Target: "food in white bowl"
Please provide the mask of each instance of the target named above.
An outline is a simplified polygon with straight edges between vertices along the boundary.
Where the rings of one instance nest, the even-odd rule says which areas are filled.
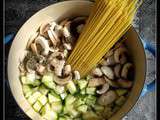
[[[124,43],[122,42],[123,38],[117,43],[114,46],[90,72],[89,74],[82,78],[80,74],[77,70],[72,70],[72,68],[66,61],[69,55],[72,51],[81,32],[85,24],[87,17],[76,17],[76,18],[61,20],[63,21],[57,22],[53,21],[49,23],[42,23],[36,33],[31,36],[27,43],[25,56],[20,57],[21,61],[19,65],[20,75],[20,79],[23,87],[23,92],[25,97],[36,112],[38,112],[44,119],[49,120],[82,120],[98,120],[107,119],[111,117],[114,113],[118,111],[125,102],[128,96],[133,85],[134,70],[134,66],[133,64],[128,50]]]

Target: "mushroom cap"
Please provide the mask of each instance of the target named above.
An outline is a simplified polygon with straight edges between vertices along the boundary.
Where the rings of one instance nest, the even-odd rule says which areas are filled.
[[[101,68],[101,72],[102,71],[104,75],[110,79],[114,79],[114,73],[112,69],[111,68],[111,67],[106,66],[102,66]]]
[[[100,86],[106,83],[105,79],[103,78],[91,78],[89,81],[88,86],[91,87],[95,87]]]
[[[101,89],[96,91],[98,95],[99,94],[103,94],[109,90],[109,84],[107,83],[105,83],[102,87]]]

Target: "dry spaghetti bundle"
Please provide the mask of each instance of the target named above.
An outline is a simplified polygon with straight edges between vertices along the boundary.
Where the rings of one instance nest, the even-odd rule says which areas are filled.
[[[138,0],[97,0],[94,7],[80,36],[75,47],[72,52],[67,61],[72,67],[74,70],[78,70],[82,76],[86,75],[101,59],[110,49],[127,31],[130,27],[137,10],[140,4]]]

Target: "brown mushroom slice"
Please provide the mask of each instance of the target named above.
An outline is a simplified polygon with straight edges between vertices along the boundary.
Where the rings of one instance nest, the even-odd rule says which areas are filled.
[[[38,37],[39,33],[38,32],[34,32],[36,33],[32,34],[27,43],[26,49],[29,49],[31,44],[31,42],[32,44],[37,37]]]
[[[117,82],[118,83],[120,87],[125,88],[131,88],[133,84],[133,82],[128,80],[122,79],[118,79]]]
[[[123,57],[123,54],[128,53],[126,48],[124,47],[119,47],[119,48],[115,50],[114,55],[114,59],[116,63],[121,63],[121,59],[120,59],[122,55]]]
[[[63,27],[69,20],[67,17],[66,19],[63,20],[58,24]]]
[[[122,77],[125,79],[127,79],[129,68],[130,70],[133,66],[132,63],[127,63],[125,64],[124,65],[122,69],[121,76]]]
[[[91,87],[95,87],[100,86],[106,83],[105,79],[103,78],[91,78],[89,81],[88,86]]]
[[[72,81],[72,74],[68,74],[70,75],[64,78],[61,78],[57,76],[54,74],[53,77],[53,81],[60,85],[64,85],[67,84],[71,79]]]
[[[101,77],[103,74],[100,68],[96,67],[98,68],[93,69],[92,71],[92,75],[95,76]]]
[[[55,58],[60,59],[58,60],[64,59],[64,54],[61,52],[54,52],[48,57],[47,61],[48,60],[49,63],[51,61]]]
[[[62,76],[62,72],[65,62],[65,60],[63,60],[53,59],[50,64],[54,67],[54,71],[57,76]]]
[[[48,35],[54,47],[55,46],[56,46],[59,41],[57,40],[56,39],[53,35],[51,30],[46,31],[48,32]]]
[[[34,54],[38,55],[38,51],[37,48],[36,43],[31,43],[31,47],[32,51]]]
[[[45,66],[44,66],[40,64],[38,64],[37,67],[36,71],[41,75],[43,75],[45,71]]]
[[[64,70],[64,75],[66,76],[70,74],[71,72],[71,65],[65,65]]]
[[[40,36],[36,38],[35,42],[36,44],[40,44],[43,49],[43,53],[41,54],[45,55],[48,55],[50,50],[50,48],[48,42],[44,37]]]
[[[99,94],[103,94],[109,90],[109,84],[107,83],[105,83],[102,87],[101,89],[96,91],[98,95]]]
[[[70,43],[64,43],[63,45],[65,49],[70,50],[72,50],[72,47]]]
[[[112,90],[109,91],[101,95],[98,99],[98,103],[101,105],[107,106],[108,105],[115,101],[117,98],[117,94]]]
[[[116,82],[107,78],[108,77],[104,77],[106,82],[112,87],[117,88],[119,87],[119,84]]]
[[[70,30],[71,32],[70,28],[71,24],[71,21],[70,21],[66,22],[66,24],[64,26],[63,30],[63,34],[66,38],[71,36]]]
[[[114,73],[117,78],[120,78],[121,74],[120,76],[121,72],[120,74],[121,70],[121,64],[117,64],[114,68]]]
[[[48,37],[48,36],[47,32],[50,27],[50,24],[45,22],[41,24],[39,30],[40,34],[44,36],[44,37]]]
[[[76,71],[72,72],[74,73],[74,78],[75,80],[79,80],[80,79],[80,75],[79,71],[74,70]]]
[[[104,56],[104,58],[107,58],[113,55],[114,52],[112,48],[110,51],[109,49],[109,53],[108,51]]]
[[[125,54],[122,54],[120,60],[120,64],[122,64],[122,65],[126,63],[127,62],[127,58]]]
[[[114,79],[114,73],[112,69],[110,69],[112,68],[107,66],[103,66],[102,65],[101,70],[105,76],[106,76],[110,79]]]
[[[115,65],[116,63],[114,59],[114,58],[113,54],[112,56],[110,56],[104,61],[106,61],[105,65],[112,66],[110,65]]]

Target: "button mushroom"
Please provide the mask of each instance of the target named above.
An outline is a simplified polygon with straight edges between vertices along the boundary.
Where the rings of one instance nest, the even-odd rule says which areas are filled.
[[[92,74],[95,76],[101,77],[103,74],[100,68],[96,68],[92,70]]]
[[[43,49],[44,49],[42,54],[44,55],[48,55],[50,50],[50,48],[48,42],[44,37],[40,36],[36,38],[35,42],[36,44],[40,44]]]
[[[71,72],[71,65],[65,65],[64,70],[64,76],[66,76],[70,74]]]
[[[105,81],[112,87],[117,88],[119,87],[119,84],[116,83],[118,82],[116,82],[105,77],[104,76]]]
[[[48,57],[47,61],[49,62],[53,60],[55,58],[60,60],[64,59],[64,56],[62,52],[54,52]]]
[[[98,98],[98,102],[100,105],[104,105],[105,106],[112,103],[113,102],[117,99],[117,94],[112,90],[109,91],[103,94]]]
[[[126,53],[128,53],[126,48],[124,47],[120,47],[116,49],[114,53],[114,59],[116,63],[118,63],[122,64],[126,62],[126,59],[124,55]]]
[[[66,77],[65,78],[61,78],[57,76],[55,74],[53,75],[53,79],[57,84],[61,85],[65,85],[66,84],[71,80],[72,80],[72,74],[70,74]]]
[[[91,87],[95,87],[100,86],[106,83],[105,79],[103,78],[91,78],[89,81],[88,86]]]
[[[48,36],[47,32],[50,27],[50,24],[45,22],[46,23],[43,23],[41,24],[39,29],[40,35],[44,36],[44,37],[48,38]]]
[[[38,55],[38,51],[37,48],[36,43],[31,43],[31,46],[32,52],[36,54],[37,55]]]
[[[129,68],[130,70],[133,66],[132,63],[127,63],[125,64],[124,65],[122,69],[121,76],[122,77],[125,79],[127,79]]]
[[[114,59],[114,58],[113,54],[112,56],[107,57],[105,61],[106,61],[105,64],[105,65],[112,66],[110,65],[115,65],[116,63]]]
[[[48,32],[48,35],[53,45],[53,46],[57,46],[57,44],[59,41],[59,39],[56,39],[54,33],[50,30],[46,31]]]
[[[117,78],[120,78],[121,74],[120,76],[121,72],[120,74],[121,70],[121,64],[116,64],[118,65],[115,65],[114,69],[114,73]]]
[[[62,72],[65,62],[65,60],[63,60],[53,59],[50,64],[54,67],[54,71],[57,76],[62,76]]]
[[[109,90],[109,84],[107,83],[105,83],[102,87],[101,89],[96,91],[98,95],[99,94],[103,94]]]
[[[110,79],[114,79],[114,73],[112,69],[110,67],[106,66],[102,66],[101,69],[101,70],[105,76],[109,78]]]
[[[77,71],[72,72],[74,73],[74,78],[75,80],[79,80],[80,78],[80,73]]]

